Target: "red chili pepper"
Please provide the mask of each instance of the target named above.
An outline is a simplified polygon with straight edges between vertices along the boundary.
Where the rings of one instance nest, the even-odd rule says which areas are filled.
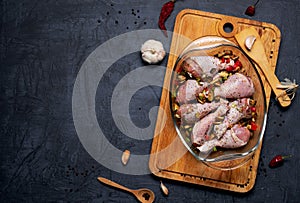
[[[271,168],[274,168],[282,165],[284,161],[284,159],[292,157],[289,155],[290,156],[275,155],[277,156],[273,157],[269,164],[270,169]]]
[[[232,66],[228,66],[225,70],[229,72],[230,72],[234,71],[234,67]]]
[[[241,69],[242,67],[242,63],[238,60],[236,60],[234,64],[234,68],[240,67]]]
[[[225,63],[225,58],[223,56],[221,59],[221,63]]]
[[[260,0],[256,0],[258,1],[253,5],[250,6],[246,9],[245,14],[250,16],[254,16],[255,12],[255,7],[259,1]]]
[[[163,32],[166,37],[168,37],[165,25],[165,22],[172,12],[174,8],[175,2],[175,0],[172,0],[164,4],[161,10],[159,18],[159,22],[158,23],[159,27]]]
[[[250,107],[251,112],[256,112],[256,107],[252,106],[253,107]]]
[[[250,126],[251,124],[251,130],[255,131],[255,129],[256,131],[258,127],[256,123],[252,122],[251,122]]]

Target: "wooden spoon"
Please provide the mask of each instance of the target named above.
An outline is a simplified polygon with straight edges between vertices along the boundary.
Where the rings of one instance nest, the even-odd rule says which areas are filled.
[[[101,182],[114,187],[117,188],[124,190],[133,194],[140,202],[145,203],[152,203],[154,201],[155,197],[155,196],[154,192],[149,189],[145,188],[137,189],[139,190],[133,190],[119,184],[107,179],[102,177],[98,177],[98,180]]]
[[[234,36],[239,45],[244,52],[258,65],[264,74],[267,80],[276,96],[277,99],[282,107],[286,107],[290,105],[291,101],[290,97],[286,94],[285,90],[279,89],[278,90],[276,86],[280,84],[280,82],[273,71],[271,70],[265,51],[264,46],[258,33],[254,28],[250,27],[250,28],[245,29],[240,32]],[[255,40],[253,45],[250,50],[245,46],[245,42],[248,36],[255,36],[256,40]]]

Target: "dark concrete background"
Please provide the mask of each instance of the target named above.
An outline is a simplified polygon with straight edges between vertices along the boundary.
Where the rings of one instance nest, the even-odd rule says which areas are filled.
[[[240,194],[167,180],[163,181],[170,191],[169,197],[164,197],[159,188],[159,179],[151,175],[135,176],[120,174],[106,168],[95,161],[85,150],[77,137],[72,118],[72,90],[78,72],[83,62],[94,49],[111,38],[127,32],[142,29],[157,28],[158,15],[161,7],[166,1],[155,0],[151,1],[133,0],[129,1],[79,0],[33,0],[17,0],[13,1],[1,0],[1,20],[0,65],[1,69],[0,90],[0,129],[1,169],[0,176],[0,202],[135,202],[134,197],[121,191],[100,184],[95,177],[99,175],[112,179],[132,188],[149,187],[155,192],[157,202],[297,202],[300,182],[299,170],[300,164],[299,148],[300,138],[299,114],[300,100],[298,94],[288,109],[281,109],[272,95],[268,117],[268,121],[255,186],[248,194]],[[300,82],[300,22],[300,0],[263,0],[259,3],[254,17],[245,16],[244,10],[255,1],[225,0],[221,1],[211,0],[186,0],[176,2],[175,9],[165,25],[171,32],[176,14],[183,9],[189,8],[246,18],[273,23],[281,29],[282,39],[276,73],[281,80],[286,77]],[[152,141],[136,141],[125,136],[115,127],[109,109],[112,90],[120,78],[130,71],[143,65],[138,52],[123,58],[112,66],[104,79],[100,82],[96,99],[98,107],[96,111],[98,118],[106,128],[105,133],[112,143],[122,150],[129,148],[137,153],[149,153]],[[150,124],[147,116],[150,108],[159,104],[161,89],[156,86],[140,89],[132,99],[130,110],[132,120],[138,127],[146,127]],[[275,154],[290,154],[294,156],[279,168],[271,169],[266,165]],[[114,73],[118,77],[108,78]],[[166,66],[167,58],[161,63]]]

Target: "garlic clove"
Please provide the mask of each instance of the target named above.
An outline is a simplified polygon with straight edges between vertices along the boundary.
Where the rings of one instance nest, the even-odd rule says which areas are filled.
[[[125,150],[122,155],[122,158],[121,158],[123,165],[126,165],[130,157],[130,151],[129,150]]]
[[[160,181],[161,183],[160,182],[160,186],[164,194],[167,195],[169,194],[168,188],[162,183],[162,181]]]
[[[253,35],[249,36],[245,39],[245,47],[249,50],[251,50],[254,43],[256,39],[257,38]]]
[[[156,40],[150,39],[143,43],[141,48],[142,58],[144,61],[150,64],[155,64],[163,60],[166,54],[162,43],[161,42]]]

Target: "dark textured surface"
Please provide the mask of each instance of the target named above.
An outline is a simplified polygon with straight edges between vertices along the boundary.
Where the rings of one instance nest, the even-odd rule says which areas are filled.
[[[0,87],[0,141],[1,155],[0,190],[0,202],[135,202],[134,197],[101,184],[95,179],[99,175],[112,179],[132,188],[149,187],[155,192],[157,202],[297,202],[300,192],[299,157],[300,129],[299,123],[300,98],[298,94],[294,100],[292,106],[287,109],[280,109],[272,95],[268,116],[268,120],[255,187],[248,194],[239,194],[166,180],[164,181],[170,192],[168,198],[162,194],[159,187],[159,179],[151,175],[134,176],[117,173],[104,167],[94,160],[85,150],[77,137],[72,118],[72,91],[75,80],[82,63],[94,49],[109,39],[123,33],[140,29],[156,28],[160,7],[166,1],[143,1],[139,0],[123,1],[119,0],[109,1],[79,0],[51,1],[41,0],[37,1],[21,0],[12,1],[1,0],[1,17],[0,68],[1,72]],[[286,77],[300,81],[300,23],[300,0],[264,0],[259,3],[255,15],[252,19],[276,24],[283,34],[276,73],[281,80]],[[141,154],[149,153],[152,141],[136,141],[123,135],[114,125],[110,112],[110,98],[115,85],[127,72],[143,65],[139,57],[139,53],[133,53],[123,58],[114,64],[100,83],[97,93],[97,116],[100,124],[106,127],[105,134],[115,146],[122,150],[126,148]],[[177,2],[174,11],[166,23],[167,28],[172,31],[176,13],[185,8],[190,8],[247,18],[244,14],[245,9],[253,1],[226,0],[222,1],[208,0],[186,0]],[[156,87],[147,87],[138,91],[132,99],[130,106],[131,119],[139,127],[149,126],[148,112],[151,107],[158,105],[161,89]],[[289,160],[280,168],[271,169],[267,166],[269,161],[275,154],[292,154],[293,158]],[[161,65],[166,65],[166,58]]]

